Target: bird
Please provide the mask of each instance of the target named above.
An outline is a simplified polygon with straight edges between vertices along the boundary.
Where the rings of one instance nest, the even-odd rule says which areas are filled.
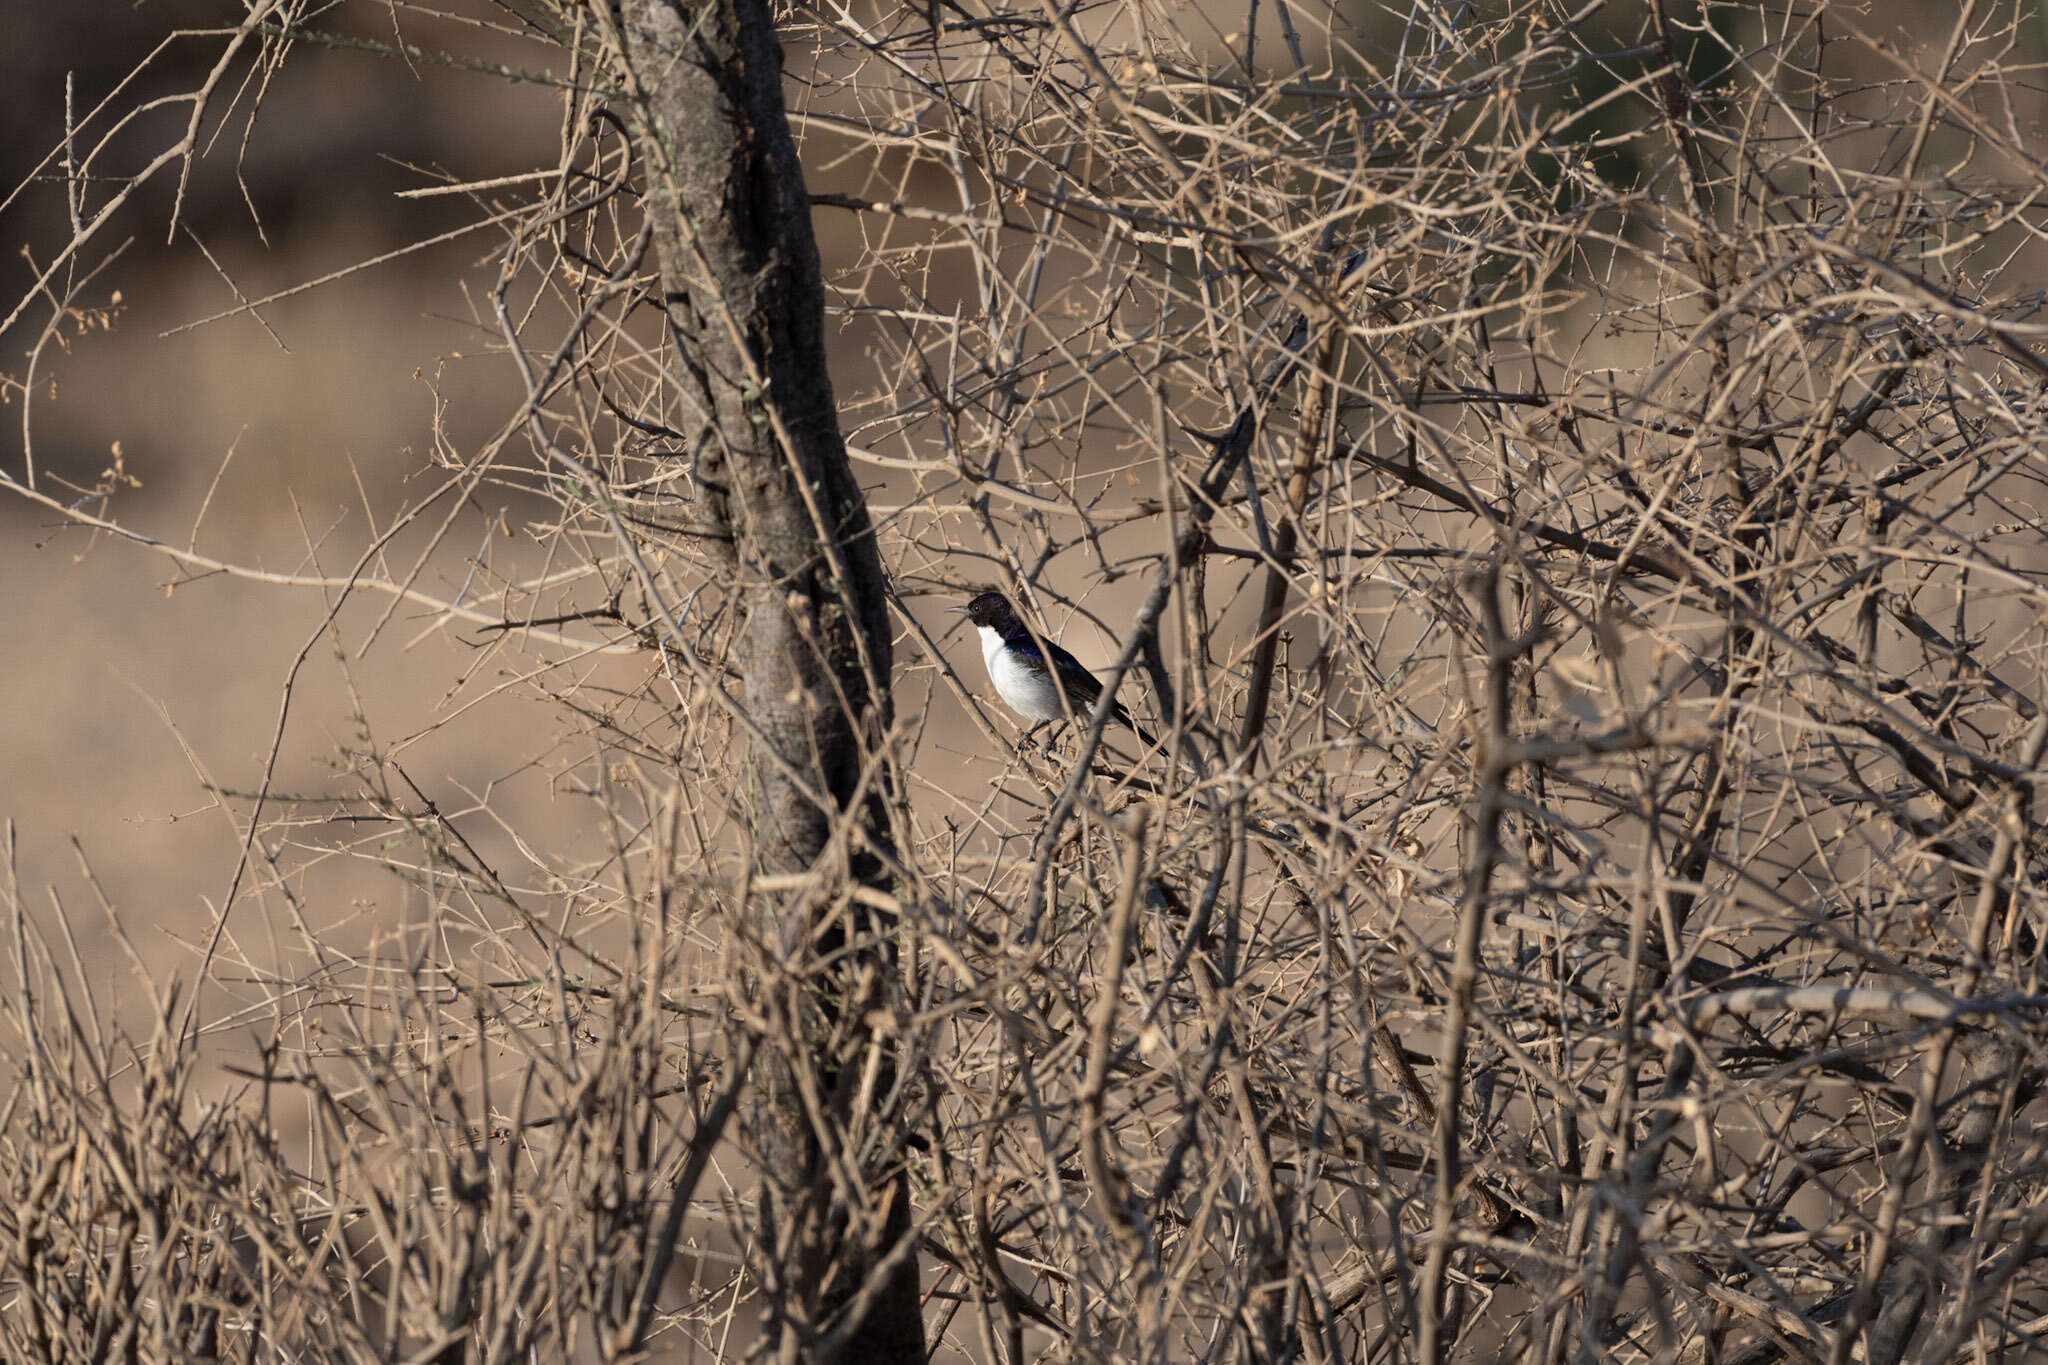
[[[1035,722],[1025,738],[1047,722],[1086,719],[1102,693],[1101,681],[1071,653],[1049,639],[1035,638],[1003,593],[990,589],[954,611],[964,612],[979,631],[985,664],[997,692],[1012,710]],[[1156,741],[1136,724],[1122,704],[1112,700],[1108,719],[1127,728],[1148,748]]]

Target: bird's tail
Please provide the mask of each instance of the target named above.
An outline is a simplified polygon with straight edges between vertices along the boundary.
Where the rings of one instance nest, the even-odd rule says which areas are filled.
[[[1157,742],[1149,733],[1137,724],[1122,703],[1118,702],[1113,705],[1112,718],[1131,731],[1138,740],[1148,748],[1156,746]]]

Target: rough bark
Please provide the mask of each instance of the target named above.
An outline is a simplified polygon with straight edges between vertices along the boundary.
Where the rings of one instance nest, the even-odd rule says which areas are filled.
[[[849,1190],[832,1172],[849,1170],[850,1152],[828,1161],[826,1147],[846,1139],[849,1063],[865,1049],[862,995],[889,978],[889,933],[875,918],[820,926],[824,906],[851,916],[846,897],[818,892],[881,880],[889,860],[884,784],[870,777],[889,718],[890,644],[880,565],[867,510],[844,450],[825,356],[822,286],[807,193],[783,106],[781,49],[769,10],[757,0],[630,0],[622,8],[626,79],[645,171],[646,210],[654,227],[684,426],[697,441],[697,483],[729,548],[734,600],[743,622],[736,648],[743,704],[757,728],[750,756],[748,802],[757,868],[807,889],[754,897],[752,933],[768,964],[797,962],[822,939],[843,945],[850,927],[862,945],[821,981],[766,969],[756,987],[772,1032],[759,1052],[749,1131],[763,1162],[757,1267],[775,1356],[888,1362],[925,1359],[914,1255],[891,1258],[896,1268],[871,1285],[878,1263],[909,1234],[908,1187],[901,1165],[860,1171],[866,1188]]]

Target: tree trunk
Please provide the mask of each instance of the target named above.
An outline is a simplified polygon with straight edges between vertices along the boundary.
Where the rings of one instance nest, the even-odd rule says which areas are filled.
[[[865,503],[846,457],[825,360],[822,286],[807,193],[783,106],[781,49],[768,7],[759,0],[631,0],[623,5],[625,72],[660,266],[684,427],[695,440],[706,512],[729,546],[735,604],[743,622],[736,647],[743,705],[755,726],[745,798],[760,872],[808,875],[804,891],[755,896],[751,937],[768,956],[755,993],[770,1030],[758,1053],[748,1130],[762,1163],[756,1267],[776,1359],[925,1360],[914,1255],[869,1286],[884,1258],[909,1235],[908,1184],[900,1162],[861,1170],[864,1188],[847,1190],[825,1152],[847,1142],[853,1061],[867,1049],[864,1006],[892,976],[889,926],[830,890],[882,882],[891,859],[880,743],[889,726],[890,639],[880,563]],[[850,941],[861,945],[823,978],[778,970]],[[899,1144],[866,1142],[865,1149],[896,1153]]]

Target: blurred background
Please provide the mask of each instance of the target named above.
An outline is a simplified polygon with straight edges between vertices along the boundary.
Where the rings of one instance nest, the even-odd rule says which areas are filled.
[[[361,49],[299,47],[265,82],[254,124],[247,87],[187,183],[159,175],[121,208],[80,268],[103,267],[79,298],[105,312],[42,352],[25,396],[22,342],[5,358],[9,468],[31,461],[41,488],[201,554],[291,575],[344,574],[409,498],[432,449],[475,451],[514,411],[518,381],[502,351],[487,353],[477,311],[503,238],[476,231],[431,243],[484,217],[466,197],[406,197],[402,192],[548,167],[558,158],[560,99],[547,87]],[[0,654],[0,812],[15,822],[19,881],[30,903],[89,906],[74,837],[141,946],[191,939],[224,897],[250,807],[213,796],[252,788],[300,651],[276,788],[287,795],[328,795],[353,754],[371,746],[414,746],[401,762],[444,804],[493,787],[513,803],[532,759],[496,710],[490,733],[447,718],[444,704],[476,653],[399,608],[367,653],[352,659],[319,631],[332,594],[185,570],[155,553],[61,524],[57,514],[12,498],[0,500],[5,652]],[[240,19],[238,5],[84,0],[59,7],[12,3],[0,56],[0,177],[7,185],[5,295],[18,301],[70,235],[61,171],[67,104],[77,125],[107,99],[125,111],[195,88],[220,50],[218,39],[167,37]],[[514,66],[555,57],[516,35],[503,8],[475,3],[460,24],[395,7],[334,12],[322,24],[371,44],[461,50]],[[105,158],[128,173],[172,140],[188,106],[170,103],[133,116]],[[318,913],[389,913],[400,883],[354,862]],[[487,523],[505,537],[528,510],[507,494],[465,510],[464,549],[474,551]],[[390,601],[362,599],[342,612],[343,650],[360,647]],[[358,272],[215,321],[225,311],[353,268]],[[435,588],[461,583],[460,567],[435,565]],[[111,484],[108,506],[86,494]]]

